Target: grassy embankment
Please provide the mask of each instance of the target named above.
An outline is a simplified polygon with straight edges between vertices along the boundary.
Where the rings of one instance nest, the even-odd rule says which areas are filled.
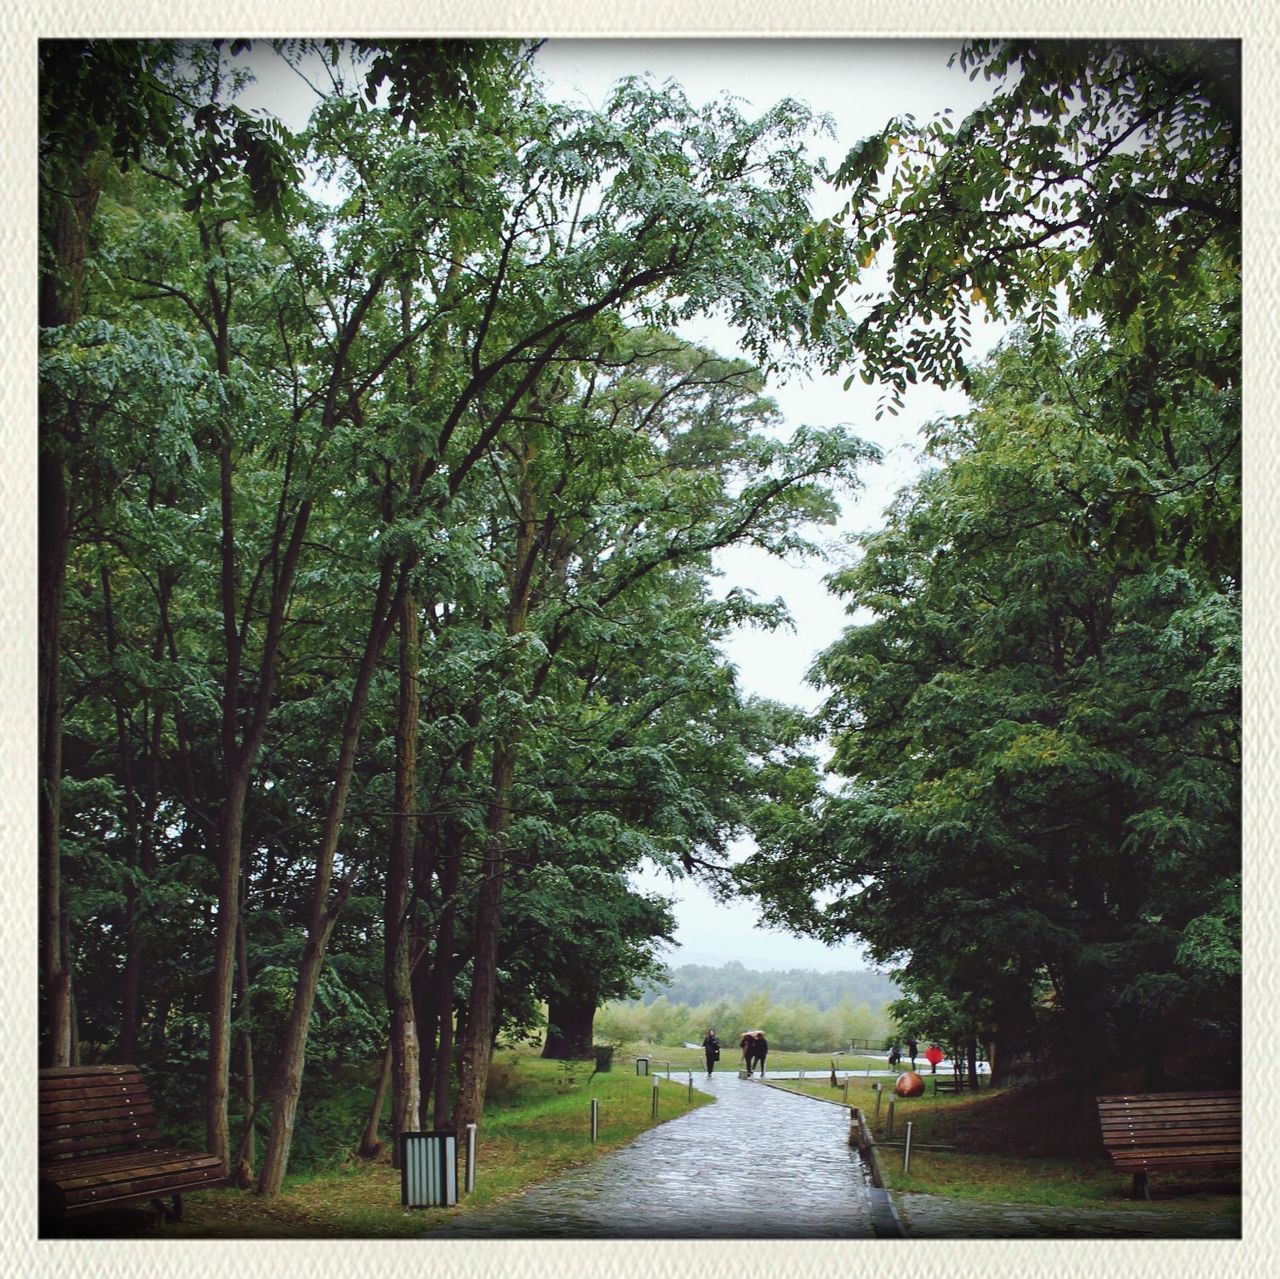
[[[1093,1098],[1079,1100],[1071,1089],[1058,1086],[1024,1087],[934,1097],[927,1075],[925,1096],[899,1099],[886,1087],[877,1121],[873,1079],[854,1078],[849,1085],[849,1104],[863,1109],[879,1147],[884,1176],[890,1189],[1000,1203],[1063,1207],[1207,1212],[1240,1215],[1240,1174],[1227,1170],[1165,1172],[1152,1177],[1150,1202],[1130,1198],[1131,1176],[1113,1171],[1101,1147]],[[843,1092],[826,1082],[789,1080],[775,1086],[842,1102]],[[912,1122],[912,1149],[909,1173],[902,1173],[902,1138],[907,1120]],[[895,1101],[894,1138],[886,1137],[889,1099]]]
[[[528,1053],[503,1053],[493,1066],[484,1116],[478,1129],[476,1190],[453,1209],[402,1209],[400,1202],[400,1174],[386,1161],[353,1161],[320,1173],[288,1177],[281,1195],[268,1199],[232,1190],[206,1192],[185,1197],[183,1221],[162,1223],[152,1209],[123,1210],[68,1225],[66,1234],[107,1236],[142,1235],[153,1238],[400,1237],[423,1234],[452,1219],[629,1142],[651,1126],[651,1079],[636,1077],[632,1060],[617,1061],[612,1071],[591,1076],[591,1062],[575,1063],[569,1075],[558,1061],[544,1061]],[[686,1079],[659,1083],[659,1123],[713,1100],[696,1089],[690,1102]],[[590,1099],[600,1101],[599,1141],[590,1143]]]

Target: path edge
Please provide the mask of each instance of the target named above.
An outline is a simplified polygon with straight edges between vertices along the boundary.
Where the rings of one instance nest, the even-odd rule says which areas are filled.
[[[847,1108],[850,1113],[849,1145],[856,1146],[870,1173],[872,1184],[868,1191],[871,1204],[872,1228],[877,1238],[905,1238],[907,1233],[890,1191],[885,1187],[879,1152],[861,1109],[836,1100],[802,1093],[766,1079],[760,1079],[762,1084],[808,1100]]]

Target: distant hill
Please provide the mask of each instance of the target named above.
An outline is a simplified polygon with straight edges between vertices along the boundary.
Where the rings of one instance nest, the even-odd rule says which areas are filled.
[[[725,1000],[736,1002],[763,993],[774,1003],[804,1003],[826,1011],[850,997],[854,1005],[865,1003],[873,1010],[900,996],[900,990],[887,974],[871,970],[828,972],[806,969],[774,970],[751,970],[736,960],[717,967],[692,964],[667,969],[667,981],[651,981],[643,990],[641,1000],[646,1006],[662,995],[672,1004],[703,1005]]]

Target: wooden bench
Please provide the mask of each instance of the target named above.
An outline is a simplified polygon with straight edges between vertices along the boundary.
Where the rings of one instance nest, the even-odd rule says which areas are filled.
[[[948,1072],[944,1074],[935,1074],[924,1077],[933,1081],[933,1094],[950,1092],[955,1093],[979,1089],[982,1085],[983,1076],[980,1072],[977,1078],[978,1082],[974,1083],[967,1072],[962,1073]]]
[[[1097,1099],[1103,1142],[1117,1172],[1132,1172],[1134,1198],[1149,1198],[1148,1173],[1170,1169],[1192,1169],[1241,1166],[1241,1092],[1228,1092],[1176,1092],[1101,1096]]]
[[[160,1144],[154,1108],[138,1068],[126,1065],[46,1068],[39,1072],[39,1188],[41,1212],[67,1218],[138,1201],[152,1201],[164,1212],[163,1197],[172,1195],[173,1209],[166,1216],[181,1218],[181,1194],[229,1184],[218,1157]]]

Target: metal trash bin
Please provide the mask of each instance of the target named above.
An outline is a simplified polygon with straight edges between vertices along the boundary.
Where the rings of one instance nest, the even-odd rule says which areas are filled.
[[[647,1076],[649,1072],[650,1058],[646,1056],[638,1056],[636,1059],[636,1074],[639,1076]]]
[[[401,1140],[402,1205],[406,1207],[454,1206],[458,1201],[457,1168],[457,1136],[452,1131],[402,1132]]]

